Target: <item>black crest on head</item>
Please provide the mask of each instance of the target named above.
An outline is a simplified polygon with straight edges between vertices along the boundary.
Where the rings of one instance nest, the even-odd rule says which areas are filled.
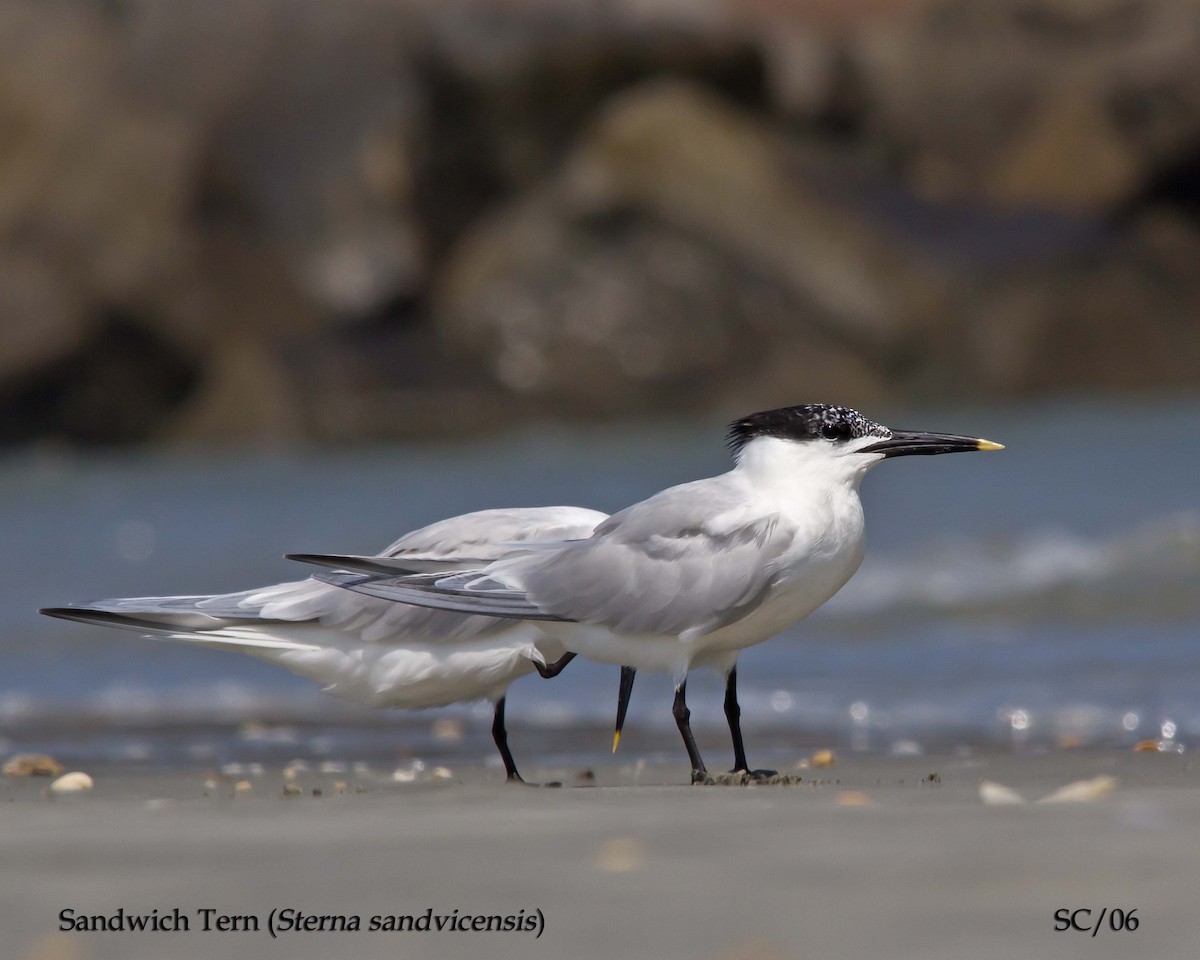
[[[891,435],[891,430],[867,418],[852,408],[827,404],[813,403],[755,413],[735,421],[730,425],[727,443],[736,456],[751,439],[764,436],[804,441],[820,439],[842,441],[871,435],[883,438]]]

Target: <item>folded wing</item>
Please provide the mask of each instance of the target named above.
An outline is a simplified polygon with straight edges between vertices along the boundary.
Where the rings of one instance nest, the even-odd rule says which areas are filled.
[[[372,596],[458,612],[514,619],[572,621],[601,625],[623,634],[701,635],[740,620],[764,600],[795,533],[777,514],[749,515],[727,478],[716,478],[670,489],[602,522],[590,538],[544,545],[477,570],[451,574],[346,578],[337,585]]]

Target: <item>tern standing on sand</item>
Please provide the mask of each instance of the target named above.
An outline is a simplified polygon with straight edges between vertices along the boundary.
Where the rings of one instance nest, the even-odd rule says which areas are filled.
[[[570,652],[625,668],[618,714],[622,717],[636,668],[669,672],[675,680],[674,715],[692,765],[694,783],[708,775],[690,730],[685,678],[692,667],[714,667],[727,677],[726,710],[734,740],[735,769],[748,769],[742,742],[736,693],[736,659],[740,649],[764,641],[812,612],[841,588],[859,567],[864,553],[864,517],[858,489],[868,470],[891,457],[1003,449],[992,441],[948,434],[894,431],[844,406],[808,404],[757,413],[733,422],[728,438],[737,464],[726,474],[669,488],[606,519],[588,537],[522,545],[522,551],[470,571],[341,579],[339,585],[371,596],[475,615],[537,621]]]
[[[326,691],[367,706],[411,708],[437,707],[484,698],[494,703],[492,734],[510,781],[521,780],[507,742],[505,708],[507,687],[515,680],[534,671],[553,677],[570,658],[558,642],[533,624],[438,611],[379,600],[336,588],[337,574],[331,574],[332,583],[310,579],[224,595],[113,599],[45,609],[41,613],[65,619],[125,628],[159,638],[245,653],[321,683]],[[526,540],[585,537],[608,515],[576,506],[487,510],[447,519],[407,534],[375,557],[340,557],[332,565],[347,569],[390,572],[437,571],[444,573],[476,567],[507,555]],[[328,556],[306,555],[302,559],[330,565]]]

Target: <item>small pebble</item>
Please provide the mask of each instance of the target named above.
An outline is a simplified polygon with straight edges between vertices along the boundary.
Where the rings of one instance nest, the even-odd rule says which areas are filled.
[[[63,765],[48,755],[42,754],[25,753],[15,755],[5,762],[0,770],[5,776],[16,777],[39,776],[48,776],[52,777],[61,775],[65,769]]]
[[[284,784],[282,791],[282,797],[292,797],[302,795],[302,789],[293,781],[289,781]]]
[[[247,794],[251,792],[253,788],[253,786],[251,782],[247,780],[242,780],[237,782],[234,789],[236,794]]]
[[[78,771],[66,773],[59,777],[51,783],[50,790],[57,794],[68,793],[75,793],[90,790],[94,787],[94,781],[88,774]]]
[[[825,768],[834,766],[836,758],[834,751],[827,749],[815,751],[811,758],[811,765],[815,768]]]
[[[1014,805],[1026,803],[1025,797],[1008,787],[985,779],[980,781],[979,792],[981,800],[987,805]]]
[[[752,787],[762,785],[795,785],[803,782],[803,778],[796,774],[764,773],[758,773],[743,771],[721,772],[707,775],[705,779],[699,782],[705,785],[736,786]]]
[[[268,728],[265,724],[258,721],[245,721],[240,726],[238,732],[238,736],[243,739],[250,740],[259,740],[266,739],[269,733]]]
[[[412,782],[416,780],[417,776],[416,772],[410,769],[405,769],[401,768],[394,771],[391,779],[395,782]]]
[[[434,769],[430,775],[430,779],[434,781],[450,781],[455,779],[452,771],[448,767],[440,766]]]
[[[1083,803],[1095,801],[1107,796],[1116,789],[1118,782],[1116,778],[1108,775],[1102,775],[1092,779],[1073,782],[1062,787],[1039,800],[1038,803]]]
[[[643,866],[645,857],[644,848],[640,842],[631,838],[614,838],[604,842],[597,854],[595,868],[606,873],[624,873],[637,871]]]
[[[1135,745],[1134,750],[1139,752],[1184,753],[1184,745],[1172,740],[1144,740]]]
[[[457,742],[463,739],[465,730],[462,720],[451,718],[441,718],[434,721],[431,726],[431,731],[434,739],[446,742]]]
[[[333,787],[334,792],[341,795],[347,794],[348,787],[347,782],[338,780],[334,782]]]

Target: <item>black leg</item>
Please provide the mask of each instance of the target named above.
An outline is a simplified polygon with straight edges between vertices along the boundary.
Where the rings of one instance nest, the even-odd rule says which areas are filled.
[[[636,668],[622,666],[621,671],[618,706],[612,747],[612,751],[615,755],[620,738],[632,689],[636,675]]]
[[[508,746],[505,722],[505,697],[501,697],[495,704],[492,731],[494,741],[503,761],[509,782],[524,782],[517,769],[510,750]]]
[[[542,665],[536,661],[532,661],[540,676],[546,679],[555,677],[576,657],[575,653],[569,652],[550,665]]]
[[[751,770],[746,757],[740,723],[741,713],[736,687],[736,664],[727,677],[724,707],[729,726],[734,749],[734,768],[731,773],[747,772],[753,778],[760,781],[776,775],[777,771],[765,769]]]
[[[735,665],[730,671],[727,677],[724,706],[725,714],[729,725],[734,751],[734,767],[732,772],[749,771],[749,766],[746,758],[740,722],[741,712],[737,697],[736,683],[737,679],[737,670]]]
[[[707,778],[707,771],[699,752],[690,728],[690,711],[686,704],[686,678],[676,689],[672,712],[685,745],[692,767],[692,783],[701,782]]]

